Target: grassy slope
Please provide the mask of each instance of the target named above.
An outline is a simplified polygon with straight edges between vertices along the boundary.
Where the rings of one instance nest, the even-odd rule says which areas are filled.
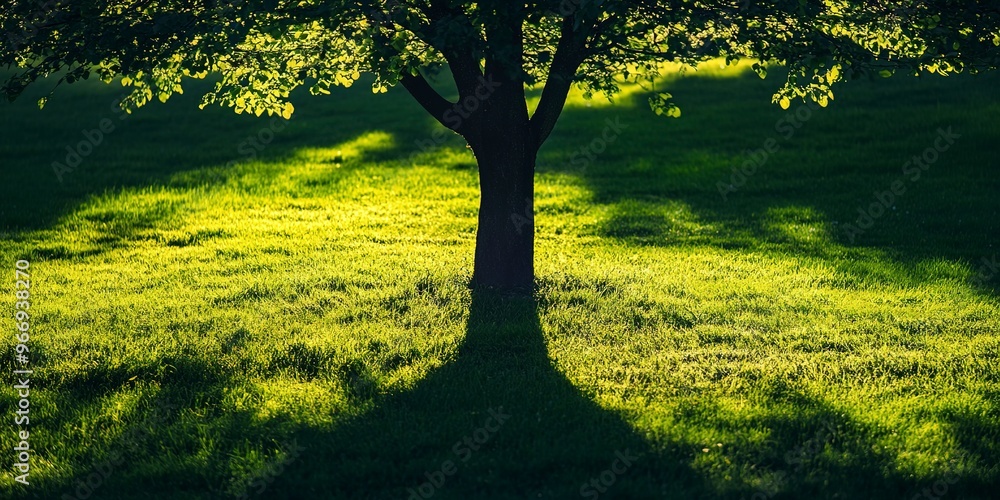
[[[654,117],[634,88],[614,105],[574,97],[558,129],[540,155],[536,209],[539,291],[534,302],[471,296],[468,289],[478,196],[474,158],[456,138],[424,154],[413,143],[436,129],[403,92],[374,97],[364,88],[297,100],[298,113],[255,160],[244,157],[237,147],[268,123],[219,109],[197,111],[194,92],[130,116],[61,184],[48,165],[110,112],[116,89],[88,84],[71,87],[39,113],[30,99],[0,108],[0,263],[11,277],[14,259],[31,258],[33,280],[33,485],[25,491],[4,474],[0,496],[55,497],[71,491],[116,449],[128,459],[112,469],[92,498],[211,498],[235,493],[283,455],[279,444],[293,438],[307,448],[276,477],[262,497],[404,498],[449,458],[459,465],[434,498],[558,498],[578,496],[582,484],[611,466],[619,450],[640,456],[602,497],[909,497],[947,477],[950,498],[989,498],[1000,479],[1000,309],[993,281],[973,283],[979,260],[998,251],[999,77],[860,82],[842,87],[837,100],[785,140],[773,127],[786,113],[768,102],[777,82],[738,72],[706,71],[668,83],[685,113],[679,121]],[[839,228],[899,177],[903,162],[932,145],[938,128],[951,126],[963,136],[873,227],[851,244]],[[781,147],[740,190],[723,200],[715,186],[771,136]],[[483,426],[492,407],[512,415],[467,462],[458,461],[451,447]],[[586,169],[567,161],[612,119],[629,128]],[[3,412],[17,402],[9,384],[3,384]],[[15,445],[9,423],[0,435],[3,450]],[[161,421],[149,416],[158,403],[172,404]],[[12,293],[3,293],[0,310],[13,310]],[[0,362],[5,373],[14,365],[6,354]],[[0,463],[10,471],[11,452]]]

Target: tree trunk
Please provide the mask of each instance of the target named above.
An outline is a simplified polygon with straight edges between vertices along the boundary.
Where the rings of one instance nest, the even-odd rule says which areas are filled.
[[[490,288],[513,294],[530,294],[534,288],[533,242],[534,238],[533,185],[537,148],[530,128],[523,98],[522,84],[518,83],[516,88],[502,89],[492,96],[471,125],[475,131],[467,136],[476,156],[479,169],[481,197],[472,286]]]
[[[533,181],[535,161],[534,152],[508,148],[506,142],[498,139],[497,144],[488,152],[477,152],[480,174],[481,198],[476,245],[473,281],[475,286],[493,288],[512,293],[531,293],[534,282],[533,251],[534,222],[533,211]]]

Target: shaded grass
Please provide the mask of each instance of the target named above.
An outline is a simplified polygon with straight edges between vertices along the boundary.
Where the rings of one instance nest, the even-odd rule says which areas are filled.
[[[423,153],[414,142],[431,136],[432,122],[400,91],[377,97],[357,88],[324,98],[301,97],[298,115],[253,159],[239,151],[242,142],[272,125],[219,110],[196,111],[194,95],[139,111],[59,183],[49,167],[64,147],[109,114],[115,90],[80,85],[39,113],[28,100],[3,108],[0,219],[2,261],[32,260],[33,383],[32,486],[23,490],[4,475],[4,495],[49,498],[68,493],[118,449],[128,452],[95,493],[96,498],[210,498],[233,496],[285,456],[289,439],[306,448],[261,494],[282,498],[405,498],[447,459],[460,462],[435,497],[570,498],[626,450],[639,457],[602,497],[909,497],[947,477],[952,498],[989,498],[998,479],[998,370],[1000,315],[993,281],[973,282],[979,259],[997,253],[997,77],[859,82],[845,87],[831,107],[812,116],[741,188],[723,200],[716,186],[770,136],[786,113],[767,103],[776,82],[724,72],[668,82],[684,111],[682,120],[659,120],[644,108],[640,92],[622,97],[614,107],[573,97],[564,119],[540,156],[536,207],[538,291],[533,301],[473,295],[468,289],[478,197],[474,157],[455,139]],[[901,164],[933,143],[937,128],[951,126],[963,136],[867,233],[850,243],[838,227],[900,175]],[[452,446],[483,427],[490,410],[501,407],[512,416],[465,462]],[[600,135],[609,118],[629,127],[585,169],[571,163],[575,151]],[[5,408],[17,403],[9,386],[1,392]],[[13,447],[13,431],[0,434],[2,447]],[[4,293],[0,307],[12,311],[14,297]]]

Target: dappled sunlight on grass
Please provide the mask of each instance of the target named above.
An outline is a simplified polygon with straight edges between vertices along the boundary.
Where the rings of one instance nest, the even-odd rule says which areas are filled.
[[[664,202],[659,200],[651,201],[627,200],[613,205],[607,218],[602,224],[601,235],[626,240],[632,243],[639,243],[661,241],[698,241],[702,235],[710,235],[717,232],[717,228],[698,219],[689,206],[683,202],[673,201]]]
[[[296,160],[302,160],[313,166],[320,163],[331,164],[338,164],[350,161],[357,161],[363,159],[369,153],[390,149],[395,146],[394,138],[391,134],[381,131],[370,131],[355,139],[344,143],[329,147],[300,149],[296,151]]]
[[[38,486],[58,497],[117,445],[104,437],[123,434],[162,400],[176,406],[105,488],[137,495],[161,481],[219,496],[282,453],[277,443],[296,438],[309,449],[270,488],[300,488],[319,499],[359,486],[382,496],[400,496],[448,457],[453,443],[482,425],[489,408],[503,405],[513,418],[449,483],[443,496],[473,497],[483,482],[521,476],[531,493],[568,498],[626,447],[641,457],[615,487],[633,499],[662,495],[750,497],[761,491],[806,497],[833,487],[844,496],[911,495],[948,472],[962,479],[953,494],[984,491],[997,479],[996,390],[1000,305],[993,290],[970,282],[977,258],[995,251],[996,214],[992,149],[997,129],[971,108],[990,91],[973,84],[928,105],[963,127],[966,142],[924,187],[917,186],[859,240],[848,241],[839,226],[899,173],[899,155],[924,146],[908,125],[873,136],[886,122],[915,120],[907,114],[868,123],[886,109],[833,108],[813,118],[737,190],[721,198],[717,185],[771,134],[782,114],[766,101],[770,81],[695,73],[677,81],[678,93],[704,109],[671,121],[631,107],[570,110],[541,156],[535,206],[538,289],[534,301],[514,302],[473,295],[469,288],[479,196],[475,157],[455,140],[422,151],[415,144],[432,136],[422,115],[399,99],[381,107],[343,100],[367,113],[306,114],[253,159],[218,155],[184,168],[150,153],[130,174],[152,176],[147,184],[109,185],[100,157],[70,180],[87,190],[5,226],[0,255],[32,259],[38,373],[39,410],[49,415],[39,438]],[[629,128],[582,168],[569,160],[617,117]],[[222,142],[231,151],[262,125],[249,122]]]
[[[824,216],[811,207],[801,207],[790,206],[786,207],[771,207],[762,216],[762,227],[773,235],[773,240],[786,242],[790,245],[795,245],[803,247],[825,247],[834,243],[834,239],[830,233],[830,225]]]
[[[351,402],[341,394],[336,385],[322,383],[318,381],[301,381],[293,377],[279,377],[257,384],[254,391],[248,393],[241,403],[233,408],[234,411],[251,410],[254,419],[262,422],[278,419],[292,424],[322,427],[333,425],[337,412],[343,412]]]

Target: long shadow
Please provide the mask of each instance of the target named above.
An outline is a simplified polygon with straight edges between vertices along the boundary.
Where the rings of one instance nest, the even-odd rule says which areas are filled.
[[[466,336],[455,359],[428,375],[416,387],[369,399],[365,395],[370,387],[362,375],[354,377],[356,402],[370,411],[331,429],[303,426],[290,433],[305,449],[262,494],[270,498],[346,498],[419,500],[426,498],[758,498],[845,497],[896,498],[925,486],[895,469],[893,453],[873,453],[875,441],[890,431],[854,421],[836,408],[805,393],[795,383],[775,379],[770,392],[751,397],[752,405],[761,410],[754,415],[732,415],[705,398],[679,404],[672,423],[653,423],[650,435],[641,434],[619,413],[602,407],[565,377],[548,354],[534,299],[507,298],[479,292],[473,294]],[[703,452],[724,453],[733,467],[728,478],[700,460],[703,450],[698,438],[654,436],[658,431],[670,435],[672,425],[741,438]],[[961,491],[982,492],[987,485],[959,473]],[[765,443],[743,441],[747,428],[768,430]]]
[[[964,263],[975,273],[995,252],[1000,227],[1000,199],[995,196],[1000,165],[992,151],[1000,133],[995,125],[985,125],[976,110],[997,107],[998,75],[950,78],[895,78],[888,81],[852,82],[836,87],[838,99],[825,109],[802,109],[798,102],[785,112],[769,101],[782,76],[762,80],[750,74],[728,78],[685,77],[669,83],[667,87],[686,111],[679,121],[655,116],[646,109],[647,94],[637,93],[622,99],[619,106],[569,107],[542,152],[538,163],[541,175],[568,175],[580,179],[592,195],[591,202],[613,207],[595,235],[639,246],[703,245],[819,258],[837,266],[841,272],[854,278],[919,283],[932,278],[923,263],[941,260]],[[934,144],[939,129],[953,127],[961,136],[917,181],[901,172],[905,162]],[[852,238],[845,226],[852,222],[898,179],[906,189],[863,233]],[[747,175],[733,176],[733,170],[752,158],[772,138],[779,147]],[[611,120],[625,126],[611,143],[583,154]],[[980,287],[989,293],[1000,282],[994,278]],[[718,188],[736,183],[731,191]]]
[[[365,499],[480,498],[857,498],[910,498],[930,485],[896,466],[896,453],[878,446],[897,430],[853,419],[834,404],[815,397],[798,381],[774,377],[763,392],[747,395],[748,410],[734,413],[732,407],[698,395],[669,401],[676,406],[668,421],[631,425],[628,416],[603,407],[564,376],[548,351],[536,300],[474,292],[465,337],[453,358],[414,385],[379,395],[363,368],[342,367],[338,373],[355,405],[368,411],[331,427],[277,417],[261,419],[251,411],[221,412],[215,407],[228,388],[242,382],[220,362],[184,357],[172,360],[173,372],[154,376],[163,387],[149,405],[161,401],[174,406],[150,427],[148,410],[138,411],[132,419],[146,430],[137,438],[90,435],[96,451],[73,459],[73,476],[50,480],[21,497],[52,498],[73,490],[115,451],[128,445],[128,461],[119,465],[92,498],[225,498],[234,496],[229,461],[249,448],[272,447],[275,441],[296,442],[305,450],[269,475],[263,492],[250,487],[248,498],[361,498]],[[70,406],[97,403],[101,397],[128,385],[127,373],[116,370],[66,382],[68,393],[86,392]],[[989,427],[981,415],[953,415],[957,434],[967,459],[989,464],[996,460],[996,446],[976,442],[974,433]],[[962,498],[989,498],[989,478],[970,476],[952,463],[950,491]],[[712,436],[731,436],[721,448],[704,441]],[[54,424],[71,425],[74,416],[62,414]],[[674,428],[691,430],[696,436],[678,435]],[[762,431],[763,441],[751,438]]]
[[[842,249],[875,250],[883,263],[900,263],[912,270],[926,260],[964,261],[973,269],[995,251],[1000,200],[990,194],[997,190],[996,161],[989,155],[996,130],[978,125],[973,105],[995,103],[996,76],[887,82],[883,88],[862,81],[845,84],[836,104],[816,112],[786,141],[774,127],[787,114],[768,102],[778,82],[750,75],[731,78],[692,77],[670,84],[685,111],[684,119],[668,121],[647,111],[642,93],[621,99],[622,106],[569,107],[539,160],[540,173],[564,172],[580,176],[594,195],[593,202],[618,206],[598,235],[638,245],[706,244],[723,248],[776,250],[789,255],[811,256],[836,263]],[[82,140],[81,129],[94,129],[104,117],[118,118],[109,105],[120,91],[87,84],[53,100],[43,112],[33,108],[32,97],[2,109],[5,163],[0,170],[0,230],[5,238],[26,238],[31,231],[49,228],[95,195],[139,186],[183,189],[224,184],[247,171],[223,166],[230,161],[247,161],[245,141],[267,127],[270,120],[235,115],[228,108],[197,109],[197,99],[207,86],[201,81],[165,105],[152,104],[127,118],[60,184],[49,165],[66,154],[62,148]],[[413,157],[437,128],[402,91],[374,97],[360,82],[357,88],[343,89],[333,96],[295,95],[301,104],[293,121],[253,157],[261,161],[256,177],[279,176],[282,161],[307,148],[330,148],[377,129],[392,137],[391,143],[365,154],[361,161],[382,165]],[[935,128],[955,124],[963,135],[962,142],[891,210],[855,242],[847,241],[839,228],[856,217],[856,207],[869,205],[874,191],[884,191],[899,176],[901,162],[932,142]],[[85,219],[104,226],[106,236],[93,244],[111,248],[153,228],[180,207],[153,205],[117,212],[85,214]],[[723,200],[716,186],[769,137],[776,137],[781,148],[746,184]],[[606,120],[620,118],[630,128],[581,172],[570,164],[574,154],[600,133]],[[876,265],[858,267],[853,263],[839,267],[856,278],[922,282],[929,276]],[[694,221],[711,229],[691,234],[662,207],[669,201],[688,205]],[[92,249],[35,248],[39,258],[86,257]],[[885,139],[904,136],[910,130],[926,138],[907,144],[885,143]],[[818,227],[821,244],[788,228]],[[429,149],[463,147],[454,137]],[[328,175],[347,175],[348,168]]]
[[[547,354],[534,300],[473,294],[466,336],[455,360],[431,373],[411,390],[375,399],[370,412],[329,432],[313,428],[302,428],[297,437],[307,448],[301,465],[292,466],[274,487],[275,492],[297,490],[286,498],[414,498],[480,498],[569,498],[581,495],[581,488],[620,460],[616,468],[631,479],[620,484],[615,494],[636,497],[658,496],[663,485],[657,484],[657,477],[691,477],[685,466],[674,462],[653,477],[649,464],[640,463],[651,458],[649,446],[620,416],[593,403],[555,369]],[[627,466],[618,455],[628,458]]]
[[[549,357],[535,301],[473,295],[466,336],[456,358],[427,376],[415,387],[371,399],[362,373],[345,374],[358,385],[353,397],[370,412],[332,429],[302,425],[294,434],[308,450],[264,495],[279,498],[406,498],[432,490],[435,498],[573,498],[592,491],[584,488],[591,479],[614,481],[600,498],[687,498],[752,495],[759,492],[747,485],[718,483],[693,466],[698,451],[682,441],[656,441],[639,435],[623,416],[600,406],[563,376]],[[727,164],[692,173],[684,166],[704,150],[718,150],[735,158],[767,136],[746,135],[732,144],[733,135],[706,136],[706,122],[682,124],[680,138],[695,142],[651,152],[647,136],[622,141],[622,153],[638,164],[662,162],[664,169],[613,172],[597,163],[581,175],[598,203],[621,204],[630,200],[655,205],[674,198],[690,206],[697,219],[718,225],[722,232],[701,240],[663,231],[670,219],[656,210],[649,215],[628,208],[602,228],[604,236],[636,244],[673,245],[689,243],[752,248],[762,242],[790,255],[809,254],[816,247],[781,238],[765,220],[770,207],[811,207],[825,220],[847,211],[895,175],[894,171],[851,181],[861,167],[848,165],[832,176],[810,171],[797,190],[794,183],[756,189],[749,185],[728,203],[719,200],[714,184],[728,168]],[[925,228],[912,218],[890,225],[873,241],[839,245],[891,251],[893,259],[906,263],[929,258],[964,259],[977,252],[967,241],[987,243],[996,236],[995,221],[982,217],[948,229]],[[871,456],[872,439],[861,439],[838,446],[856,459],[843,464],[831,463],[829,478],[805,478],[783,489],[785,496],[839,492],[870,496],[870,488],[884,495],[905,494],[921,485],[891,472],[891,456]],[[764,468],[781,469],[783,453],[810,441],[823,422],[833,419],[835,426],[857,426],[805,396],[774,394],[767,400],[795,407],[795,417],[763,419],[760,426],[771,430],[771,443],[763,452]],[[110,174],[91,179],[62,198],[17,198],[4,196],[0,203],[5,227],[16,232],[43,228],[91,194],[123,183]],[[300,138],[276,141],[263,157],[278,158],[312,144],[324,146],[356,136],[365,126],[325,127],[331,122],[307,121]],[[546,150],[565,159],[580,143],[569,139],[576,126],[592,133],[596,124],[632,109],[568,110],[561,139]],[[185,161],[197,155],[188,153],[149,159],[151,178],[128,180],[138,185],[165,182],[178,172],[208,165]],[[964,447],[985,460],[996,459],[996,447],[976,441],[974,433],[989,424],[979,416],[961,414],[953,419]],[[946,202],[949,192],[935,192],[905,199],[921,216],[943,208],[944,221],[969,210]],[[708,115],[726,106],[726,101],[712,105],[710,99],[745,87],[745,79],[702,82]],[[713,429],[738,428],[738,423],[703,407],[675,417],[684,422],[704,421]],[[379,153],[381,159],[403,158],[411,152],[410,141],[426,124],[405,127],[397,146]],[[68,384],[69,388],[126,384],[129,373],[118,371]],[[236,434],[248,418],[215,416],[207,423],[212,429]],[[963,179],[971,167],[941,174],[962,192],[970,192],[977,179]],[[189,481],[141,471],[134,475],[164,493],[174,485],[153,480]],[[997,213],[996,197],[982,196],[970,205],[982,214]],[[744,127],[771,126],[778,113],[740,122]],[[190,374],[170,383],[177,389],[201,376],[201,367],[192,364]],[[259,128],[259,122],[246,121],[244,127],[226,136],[237,140]],[[741,458],[749,464],[760,457],[747,445]],[[825,180],[829,187],[824,195],[806,184]],[[817,115],[815,136],[831,130]],[[752,87],[754,95],[740,98],[762,100],[763,87]],[[637,458],[623,469],[618,453]],[[787,173],[761,171],[761,181]],[[38,178],[33,186],[42,194],[46,184]],[[222,387],[230,382],[222,377],[211,385]],[[10,216],[11,210],[22,210],[30,215]],[[973,484],[972,490],[985,491],[986,484]],[[50,207],[54,199],[62,199],[65,205]],[[166,147],[181,147],[183,142],[167,142]],[[221,154],[207,163],[230,159]],[[147,143],[139,141],[132,151],[136,152]],[[869,435],[862,427],[854,437]],[[500,424],[498,414],[511,415]]]
[[[217,361],[194,356],[178,356],[160,359],[161,364],[146,366],[135,376],[136,370],[100,367],[65,380],[47,370],[32,379],[38,391],[45,391],[49,397],[42,405],[46,414],[45,428],[67,433],[87,445],[77,448],[69,446],[74,456],[67,456],[65,443],[52,439],[42,439],[33,443],[36,463],[49,460],[60,463],[58,473],[31,477],[31,486],[14,488],[11,498],[47,499],[52,498],[201,498],[212,493],[201,483],[196,490],[174,489],[178,479],[190,475],[179,467],[165,467],[158,459],[164,452],[183,455],[198,445],[190,440],[179,447],[165,449],[164,442],[178,443],[172,438],[179,435],[192,437],[190,423],[184,420],[191,411],[204,412],[234,384],[233,374]],[[253,420],[245,411],[213,416],[214,435],[218,438],[235,439],[241,426]],[[133,407],[99,419],[100,431],[88,433],[79,429],[80,422],[108,412],[107,401],[111,399],[135,397]],[[272,422],[258,424],[258,436],[262,439]],[[126,491],[145,491],[132,497]],[[141,375],[144,381],[134,381]],[[5,393],[4,403],[9,403]]]
[[[34,103],[48,87],[32,88],[15,103],[0,103],[0,157],[0,235],[13,240],[33,231],[48,229],[95,196],[113,194],[126,189],[159,188],[180,190],[218,186],[247,173],[239,165],[258,160],[258,169],[279,171],[283,161],[308,148],[331,148],[378,129],[398,139],[361,159],[373,162],[404,158],[413,153],[417,141],[431,136],[431,121],[405,92],[396,89],[386,95],[373,95],[361,81],[356,88],[342,89],[332,96],[310,96],[305,88],[296,90],[291,99],[300,106],[291,120],[235,114],[232,109],[213,106],[198,110],[199,98],[212,87],[210,82],[185,80],[185,95],[176,95],[164,104],[155,101],[128,115],[115,107],[115,102],[123,96],[123,89],[92,82],[82,82],[60,91],[42,111]],[[116,232],[126,239],[131,232],[150,227],[171,214],[165,210],[139,214],[140,221],[116,220]],[[53,166],[54,162],[73,168],[64,171]],[[95,132],[105,125],[111,127],[103,132]],[[114,219],[128,219],[118,214]]]

